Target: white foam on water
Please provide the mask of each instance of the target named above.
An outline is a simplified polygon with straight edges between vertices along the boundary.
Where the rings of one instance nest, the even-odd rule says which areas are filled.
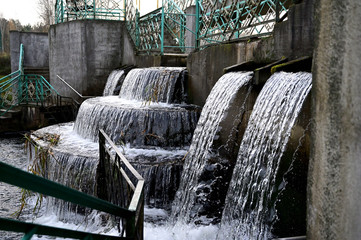
[[[174,226],[175,225],[167,225],[159,226],[149,223],[145,223],[144,227],[144,239],[147,240],[215,240],[218,231],[218,227],[214,225],[204,226],[186,225],[182,225],[178,224]]]
[[[94,142],[77,134],[73,129],[74,123],[70,121],[69,123],[53,125],[48,127],[43,128],[33,132],[33,137],[37,142],[43,146],[49,145],[48,143],[40,138],[46,134],[56,134],[60,135],[60,139],[57,145],[53,146],[52,148],[60,152],[67,152],[88,157],[98,158],[98,150],[99,146],[97,142]],[[160,156],[164,157],[185,156],[187,153],[187,148],[168,150],[162,148],[156,147],[151,149],[133,148],[128,144],[123,145],[117,145],[119,150],[126,156],[133,157],[141,155],[144,156]]]

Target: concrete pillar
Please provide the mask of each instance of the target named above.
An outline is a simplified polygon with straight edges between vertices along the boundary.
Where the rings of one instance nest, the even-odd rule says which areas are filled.
[[[12,72],[18,70],[20,50],[20,44],[23,44],[24,48],[24,66],[26,67],[41,68],[45,68],[49,67],[49,41],[47,33],[37,32],[28,32],[10,31],[10,44],[11,64]]]
[[[186,9],[185,8],[186,18],[186,27],[187,29],[185,31],[185,46],[195,46],[196,40],[196,36],[191,32],[195,32],[196,30],[196,22],[197,20],[195,15],[196,13],[196,6],[191,6]],[[186,48],[186,51],[185,51],[187,54],[194,50],[194,48]],[[190,29],[191,31],[187,30]]]
[[[361,239],[361,106],[361,30],[360,26],[361,20],[361,0],[345,0],[341,1],[325,0],[318,0],[315,9],[316,29],[315,33],[316,39],[316,47],[314,56],[313,77],[313,116],[314,122],[310,165],[308,181],[308,196],[307,239],[327,240],[338,239]]]
[[[10,31],[10,47],[11,65],[11,71],[13,72],[19,69],[19,64],[20,46],[21,43],[20,38],[20,32],[16,31]]]

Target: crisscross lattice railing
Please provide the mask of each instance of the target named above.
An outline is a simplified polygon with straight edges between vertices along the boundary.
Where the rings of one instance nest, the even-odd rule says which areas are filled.
[[[15,107],[21,105],[33,105],[45,107],[54,106],[62,106],[63,102],[67,105],[68,103],[72,103],[75,101],[73,99],[61,96],[51,85],[43,76],[34,74],[24,74],[23,68],[24,54],[24,48],[22,44],[20,45],[19,68],[18,70],[0,79],[0,116],[2,116]]]
[[[123,20],[127,21],[127,26],[136,46],[139,51],[154,52],[158,52],[162,54],[165,52],[184,52],[188,48],[202,48],[211,44],[216,44],[237,39],[268,35],[272,33],[274,26],[276,22],[282,20],[287,16],[287,11],[293,0],[162,0],[162,7],[146,15],[141,17],[133,0],[58,0],[56,4],[56,23],[78,19],[96,19]],[[187,14],[185,10],[191,6],[195,6],[195,13],[191,14]],[[196,39],[189,44],[185,42],[186,36]],[[189,26],[190,21],[194,26]]]
[[[86,19],[92,19],[115,20],[125,20],[125,16],[126,2],[125,0],[57,0],[55,6],[55,23],[67,22],[68,21]]]
[[[199,29],[199,38],[198,38],[200,46],[248,37],[258,36],[270,34],[273,30],[275,23],[285,15],[290,4],[291,0],[246,0],[240,1],[234,0],[230,1],[204,0],[199,2],[200,6],[202,19]]]
[[[155,52],[175,52],[183,52],[188,48],[196,48],[224,42],[232,40],[258,36],[270,35],[276,22],[283,19],[287,16],[287,12],[292,0],[192,0],[185,1],[177,0],[163,0],[162,8],[156,10],[140,18],[137,10],[133,10],[134,15],[128,27],[139,51]],[[186,14],[185,9],[191,5],[195,5],[195,14]],[[185,40],[187,33],[191,38],[195,38],[194,44],[187,46]],[[190,28],[187,24],[187,21],[193,21],[196,26]],[[131,15],[131,11],[127,13]]]

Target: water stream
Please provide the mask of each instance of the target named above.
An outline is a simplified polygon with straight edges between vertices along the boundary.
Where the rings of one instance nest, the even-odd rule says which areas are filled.
[[[103,95],[104,96],[118,95],[119,94],[122,83],[124,81],[125,75],[125,71],[123,70],[113,70],[110,74],[107,80],[106,84],[104,88]]]
[[[278,170],[282,156],[287,144],[293,126],[304,102],[311,88],[312,76],[310,73],[275,73],[267,82],[263,88],[256,102],[240,147],[237,161],[229,188],[223,213],[219,239],[270,239],[271,229],[272,223],[276,216],[274,209],[276,191],[278,187],[275,183]]]
[[[173,213],[173,217],[178,219],[178,221],[189,222],[191,217],[193,221],[197,218],[203,216],[202,223],[212,221],[212,219],[206,220],[206,215],[211,215],[210,212],[214,213],[220,211],[219,207],[212,203],[212,209],[207,214],[202,212],[206,211],[204,206],[209,200],[207,196],[213,191],[216,191],[215,180],[202,181],[200,177],[205,168],[222,168],[222,166],[207,163],[212,158],[220,158],[217,154],[217,149],[212,148],[214,140],[219,137],[219,132],[223,130],[219,128],[220,123],[224,120],[233,101],[238,91],[243,87],[248,84],[252,77],[252,72],[232,72],[224,75],[218,80],[207,99],[196,128],[188,154],[185,160],[183,173],[181,179],[182,179],[174,205]],[[244,111],[244,105],[238,111],[236,115]]]
[[[246,95],[238,110],[231,115],[229,110],[233,105],[238,92],[242,89],[248,89],[252,74],[248,72],[229,73],[220,78],[212,90],[198,120],[199,109],[195,106],[185,105],[184,76],[184,68],[151,68],[131,70],[124,79],[119,96],[100,97],[87,100],[82,104],[76,122],[56,125],[40,129],[33,133],[33,137],[41,147],[49,144],[41,136],[48,134],[60,134],[60,142],[53,146],[47,172],[48,178],[94,195],[95,173],[98,157],[98,148],[97,137],[99,128],[103,128],[116,143],[124,154],[146,179],[146,208],[145,239],[222,239],[267,239],[271,237],[272,224],[276,217],[274,207],[276,192],[276,174],[294,124],[311,87],[311,73],[275,73],[267,82],[258,97],[242,140],[232,177],[229,173],[230,184],[217,185],[213,183],[222,181],[227,177],[215,174],[223,171],[225,166],[231,167],[230,160],[221,155],[215,142],[219,142],[221,133],[225,133],[225,119],[239,118],[245,110]],[[113,221],[106,215],[77,207],[47,198],[38,218],[32,220],[38,223],[111,234],[118,234]],[[168,210],[179,184],[179,189],[175,198],[171,222]],[[210,193],[219,191],[223,186],[222,192],[229,192],[216,199]],[[1,141],[0,151],[7,153],[6,147],[8,143]],[[206,213],[205,208],[218,212],[217,216]],[[109,78],[119,79],[120,72],[114,73]],[[193,225],[198,224],[219,223],[221,225]],[[226,139],[229,143],[231,134],[227,132]],[[2,205],[0,214],[7,214]],[[207,174],[217,179],[211,180]],[[3,157],[1,161],[10,161]],[[233,132],[233,126],[228,129]],[[185,155],[184,166],[182,160]],[[24,163],[18,165],[24,167]],[[0,197],[4,197],[2,191]]]
[[[124,99],[133,100],[143,101],[147,102],[151,101],[153,102],[176,103],[182,103],[185,97],[184,86],[185,68],[173,67],[152,67],[154,68],[134,69],[130,71],[125,79],[119,95]]]

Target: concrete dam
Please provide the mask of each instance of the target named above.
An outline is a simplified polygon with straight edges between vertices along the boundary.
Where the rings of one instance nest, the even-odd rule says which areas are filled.
[[[361,193],[357,184],[361,178],[358,140],[361,134],[358,118],[361,104],[358,94],[361,64],[361,49],[357,41],[361,33],[357,25],[361,10],[361,4],[354,0],[348,0],[338,4],[328,0],[270,1],[221,1],[210,6],[203,1],[164,1],[162,8],[140,17],[137,11],[124,3],[125,15],[116,15],[116,7],[108,11],[114,19],[96,19],[96,5],[81,1],[83,5],[73,5],[69,2],[57,1],[57,8],[65,7],[47,34],[11,32],[12,70],[17,71],[22,53],[18,50],[21,43],[24,47],[24,68],[49,68],[49,82],[59,95],[69,97],[80,104],[74,121],[63,121],[37,129],[29,135],[29,153],[25,158],[39,169],[42,177],[125,209],[130,208],[140,181],[144,181],[135,217],[135,229],[130,228],[129,219],[47,196],[34,223],[46,225],[47,219],[56,227],[66,223],[72,229],[80,229],[89,233],[136,239],[358,239],[361,235],[358,225],[361,221],[360,207]],[[29,222],[32,217],[25,209],[24,221]],[[24,113],[28,122],[35,115]]]

